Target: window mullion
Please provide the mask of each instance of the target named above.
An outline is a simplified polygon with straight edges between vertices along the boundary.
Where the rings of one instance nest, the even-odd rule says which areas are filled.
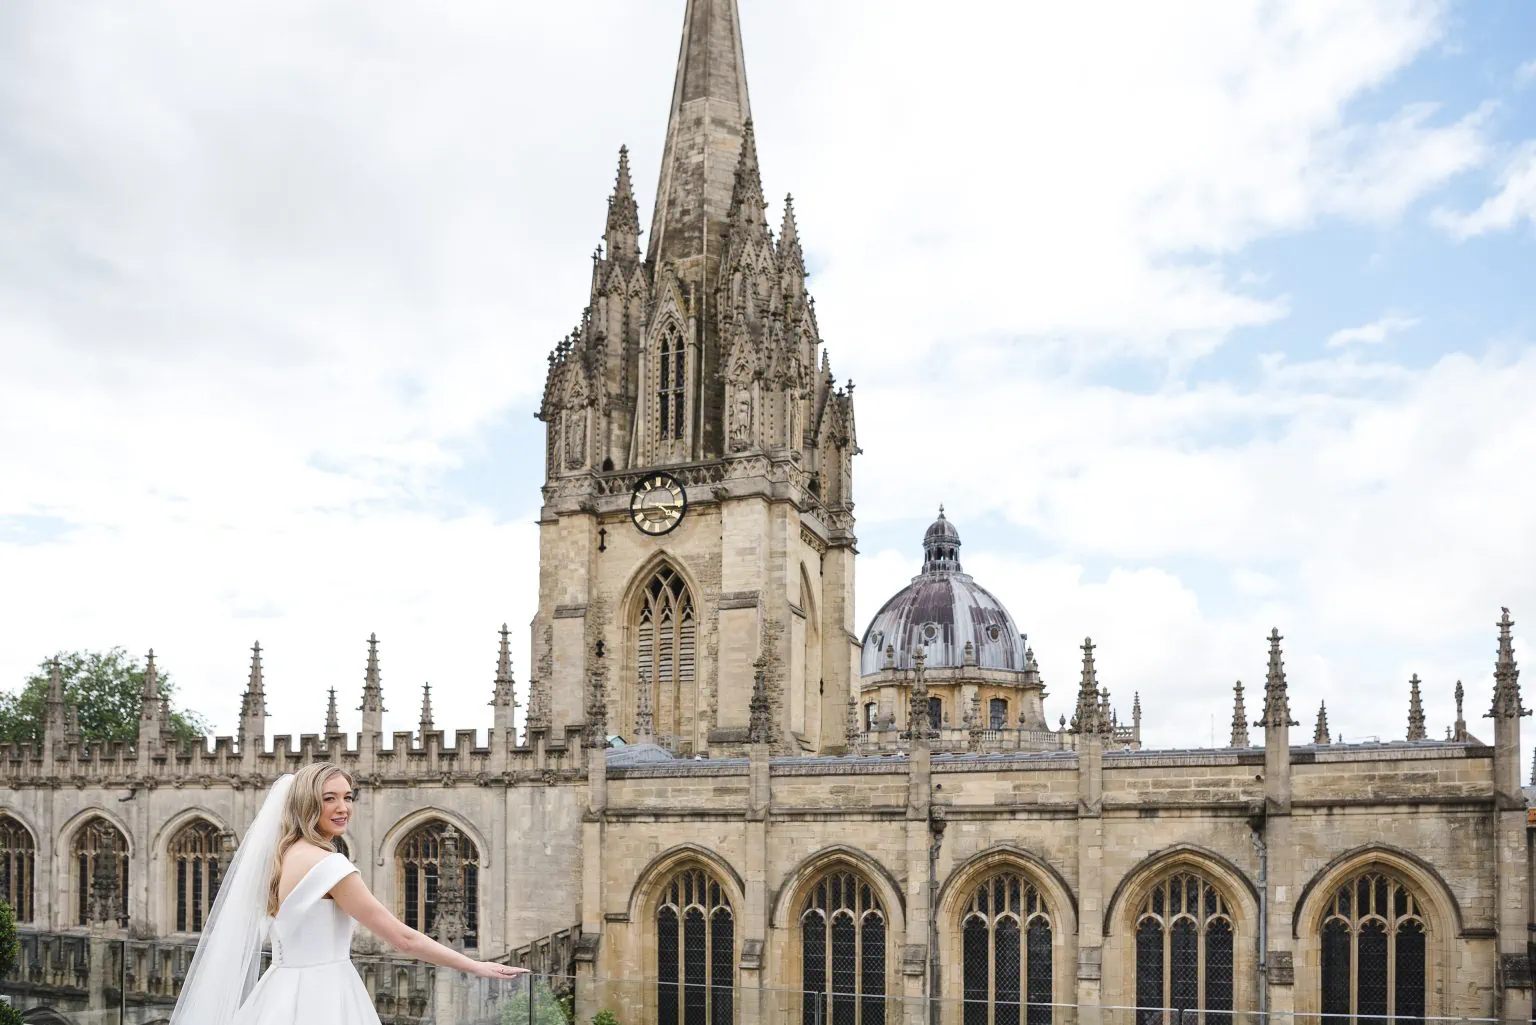
[[[1396,1014],[1396,956],[1397,922],[1389,919],[1386,940],[1387,947],[1386,960],[1386,968],[1387,990],[1386,997],[1388,1018]],[[1392,896],[1389,892],[1389,910]]]
[[[1200,1020],[1204,1022],[1204,1014],[1206,1006],[1206,931],[1204,923],[1197,922],[1197,977],[1196,998],[1197,1008],[1200,1013]],[[1203,916],[1203,908],[1204,894],[1202,889],[1201,896]]]
[[[1353,1023],[1358,1010],[1359,946],[1359,925],[1358,918],[1351,923],[1350,934],[1351,951],[1349,976],[1350,992],[1350,1018]]]

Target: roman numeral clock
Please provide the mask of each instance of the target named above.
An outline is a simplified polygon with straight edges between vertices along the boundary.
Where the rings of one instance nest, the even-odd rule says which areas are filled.
[[[686,491],[681,483],[669,473],[658,471],[647,475],[637,482],[632,492],[630,503],[630,513],[633,524],[644,534],[655,537],[666,535],[678,527],[686,514],[688,503]]]

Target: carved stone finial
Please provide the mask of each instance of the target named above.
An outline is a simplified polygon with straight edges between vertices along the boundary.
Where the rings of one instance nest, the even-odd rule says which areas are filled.
[[[376,634],[371,633],[368,642],[368,654],[365,672],[365,679],[362,700],[359,710],[363,712],[365,718],[381,716],[386,710],[382,703],[382,690],[378,654],[378,642]]]
[[[1234,707],[1231,728],[1231,737],[1229,746],[1235,748],[1245,748],[1250,746],[1250,742],[1244,702],[1244,690],[1241,681],[1237,681],[1234,687]]]
[[[1426,740],[1427,736],[1425,718],[1422,702],[1419,678],[1415,672],[1410,679],[1410,704],[1406,739],[1410,741]]]
[[[1272,630],[1269,640],[1269,662],[1266,676],[1265,701],[1261,720],[1253,725],[1269,730],[1286,728],[1300,724],[1290,717],[1287,686],[1280,643],[1283,639],[1276,628]]]
[[[515,682],[512,667],[508,626],[504,623],[501,627],[497,669],[493,685],[493,696],[490,704],[499,710],[511,711],[518,707],[515,689]]]
[[[425,747],[427,735],[435,731],[431,701],[431,690],[430,683],[424,683],[422,702],[419,724],[419,735],[420,743]]]
[[[754,663],[754,678],[753,689],[749,704],[749,715],[748,738],[749,743],[771,745],[776,741],[771,702],[767,684],[767,671],[768,661],[766,656],[760,656]]]
[[[1465,693],[1463,684],[1459,679],[1454,686],[1454,698],[1456,706],[1456,718],[1451,739],[1456,742],[1467,742],[1471,739],[1464,716],[1464,703]]]
[[[912,660],[914,668],[909,700],[907,737],[915,742],[928,740],[935,736],[938,724],[932,723],[929,711],[929,695],[926,683],[926,650],[919,646],[913,650]]]
[[[333,687],[328,689],[328,699],[325,726],[325,732],[327,736],[333,736],[340,733],[336,689]]]
[[[1508,608],[1503,608],[1501,619],[1498,624],[1499,634],[1494,676],[1495,684],[1492,707],[1484,718],[1503,719],[1515,719],[1531,715],[1531,710],[1523,708],[1520,695],[1518,666],[1514,658],[1511,629],[1513,625]]]
[[[602,748],[607,746],[607,706],[606,683],[600,671],[593,671],[589,680],[584,741],[587,748]]]
[[[850,752],[855,748],[863,731],[861,727],[859,716],[859,706],[857,696],[850,694],[847,704],[847,715],[845,727],[845,743]]]
[[[439,849],[436,902],[429,935],[445,945],[462,951],[467,930],[463,881],[464,867],[459,845],[460,839],[458,831],[451,825],[444,828],[439,837]]]
[[[1070,733],[1105,736],[1113,731],[1107,708],[1107,690],[1101,694],[1098,686],[1094,656],[1094,646],[1090,638],[1086,638],[1082,646],[1083,656],[1082,672],[1077,702],[1070,725]]]
[[[1325,702],[1321,702],[1314,734],[1313,743],[1319,745],[1330,744],[1330,737]]]

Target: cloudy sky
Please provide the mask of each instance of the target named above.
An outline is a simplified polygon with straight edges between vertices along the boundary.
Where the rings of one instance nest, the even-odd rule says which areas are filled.
[[[858,382],[859,628],[918,569],[920,533],[942,501],[962,532],[964,566],[1006,602],[1041,658],[1050,718],[1069,710],[1083,635],[1095,638],[1102,680],[1123,712],[1140,691],[1148,742],[1163,747],[1225,743],[1237,678],[1257,713],[1269,628],[1284,633],[1293,713],[1309,738],[1320,700],[1345,740],[1404,736],[1409,674],[1421,675],[1432,736],[1454,719],[1453,682],[1466,681],[1470,726],[1485,737],[1498,609],[1509,605],[1528,662],[1536,607],[1536,10],[1522,2],[1043,4],[877,0],[740,0],[766,190],[793,194],[835,373]],[[318,731],[332,685],[354,730],[367,634],[380,634],[389,728],[410,729],[430,679],[440,728],[486,727],[499,625],[511,623],[521,687],[535,598],[542,427],[532,417],[550,347],[580,316],[620,143],[629,144],[646,216],[658,168],[683,6],[681,0],[191,3],[22,0],[0,9],[0,685],[14,686],[55,649],[153,646],[192,706],[232,733],[254,639],[264,646],[272,732]]]

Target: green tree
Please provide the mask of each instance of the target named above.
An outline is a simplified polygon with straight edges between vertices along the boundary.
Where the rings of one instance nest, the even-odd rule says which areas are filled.
[[[76,704],[82,739],[94,742],[131,741],[137,736],[146,668],[119,646],[104,652],[62,652],[57,655],[67,700]],[[45,659],[17,693],[0,693],[0,743],[41,743],[53,659]],[[186,740],[211,732],[209,722],[195,711],[175,709],[175,686],[167,673],[157,667],[161,694],[171,699],[170,723],[175,739]]]
[[[0,901],[0,981],[7,977],[15,965],[20,950],[15,926],[14,911],[10,905]],[[20,1013],[6,1003],[0,1003],[0,1025],[21,1025],[22,1019]]]
[[[561,997],[554,992],[544,979],[534,976],[526,976],[524,985],[532,987],[532,1001],[527,990],[520,992],[515,991],[501,1004],[500,1025],[570,1025],[574,1020],[573,1000],[568,996]]]

